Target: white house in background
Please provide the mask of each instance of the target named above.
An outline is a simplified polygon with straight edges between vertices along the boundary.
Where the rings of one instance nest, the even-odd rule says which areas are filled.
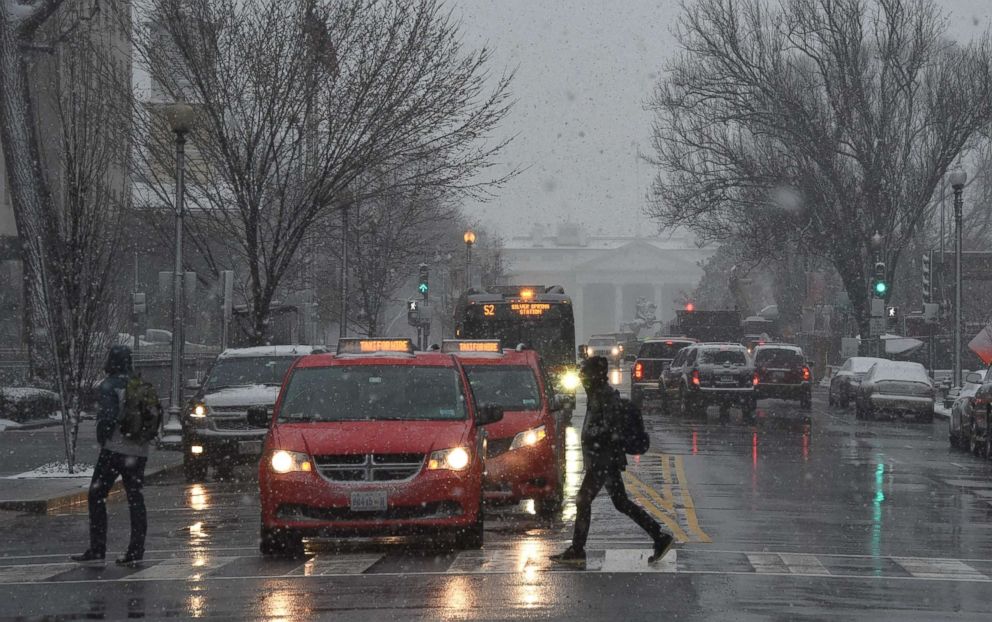
[[[637,298],[645,298],[657,306],[657,319],[665,322],[673,319],[685,296],[695,288],[703,274],[700,264],[714,252],[714,248],[698,246],[690,235],[679,231],[668,237],[644,237],[609,235],[590,235],[577,223],[561,223],[552,234],[544,225],[535,225],[529,235],[513,237],[506,241],[504,249],[507,279],[509,284],[561,285],[573,300],[576,324],[576,338],[580,344],[593,334],[619,331],[621,323],[634,320]]]

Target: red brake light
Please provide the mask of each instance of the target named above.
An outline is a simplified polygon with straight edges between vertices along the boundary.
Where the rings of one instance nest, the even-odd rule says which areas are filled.
[[[811,372],[809,368],[810,367],[804,367],[802,372],[803,378],[804,381],[808,381],[811,380]]]
[[[690,312],[694,311],[694,304],[690,302],[686,304],[685,309],[686,311]]]
[[[700,378],[699,371],[697,370],[693,370],[692,375],[692,384],[696,386],[700,386]]]
[[[755,372],[753,376],[753,385],[755,386],[759,385],[760,380],[758,372]]]
[[[643,365],[641,362],[637,362],[634,367],[633,376],[635,380],[641,380],[643,377]]]

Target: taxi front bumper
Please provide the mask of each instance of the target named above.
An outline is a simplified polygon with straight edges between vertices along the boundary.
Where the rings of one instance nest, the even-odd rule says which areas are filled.
[[[409,481],[376,484],[332,482],[316,472],[273,473],[263,465],[259,480],[262,524],[268,528],[283,528],[313,535],[395,535],[465,527],[474,524],[481,506],[481,472],[476,469],[461,473],[450,471],[422,471]],[[385,491],[387,503],[386,511],[354,511],[350,509],[351,493]]]
[[[559,493],[556,489],[557,475],[554,450],[551,437],[546,437],[535,445],[511,450],[507,446],[513,441],[511,437],[506,439],[490,440],[490,452],[486,461],[486,474],[484,480],[484,495],[487,500],[513,502],[525,499],[533,499],[549,497]],[[492,455],[493,447],[504,443],[508,448],[496,455]]]

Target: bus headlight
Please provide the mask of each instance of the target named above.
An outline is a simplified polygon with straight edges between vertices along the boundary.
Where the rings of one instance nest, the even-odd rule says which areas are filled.
[[[516,434],[510,446],[511,451],[519,448],[533,446],[547,437],[545,425],[540,426],[532,429],[526,430]]]
[[[581,380],[579,374],[574,370],[567,370],[560,375],[560,384],[563,389],[568,392],[573,392],[577,390],[581,384]]]
[[[292,472],[308,472],[312,470],[311,464],[307,455],[303,453],[283,450],[277,450],[272,453],[270,460],[270,464],[273,472],[280,474],[284,474]]]
[[[440,470],[444,469],[458,471],[465,469],[469,464],[470,460],[470,456],[467,450],[461,447],[457,447],[449,449],[440,450],[432,452],[428,465],[428,470]]]

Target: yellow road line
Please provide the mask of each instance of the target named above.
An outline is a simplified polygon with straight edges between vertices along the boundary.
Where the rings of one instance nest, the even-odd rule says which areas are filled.
[[[660,453],[654,455],[657,455],[661,461],[663,485],[662,486],[662,496],[670,502],[670,509],[674,508],[671,481],[671,471],[669,461],[669,455]]]
[[[636,499],[647,511],[665,524],[679,542],[686,542],[691,541],[689,537],[674,518],[670,516],[661,508],[657,506],[642,493],[642,491],[646,492],[653,498],[660,500],[655,491],[631,473],[625,473],[625,478]]]
[[[688,488],[687,479],[685,473],[683,460],[681,456],[675,456],[675,467],[679,482],[682,503],[685,510],[686,519],[689,529],[702,542],[709,543],[713,541],[700,527],[696,513],[694,503]]]

